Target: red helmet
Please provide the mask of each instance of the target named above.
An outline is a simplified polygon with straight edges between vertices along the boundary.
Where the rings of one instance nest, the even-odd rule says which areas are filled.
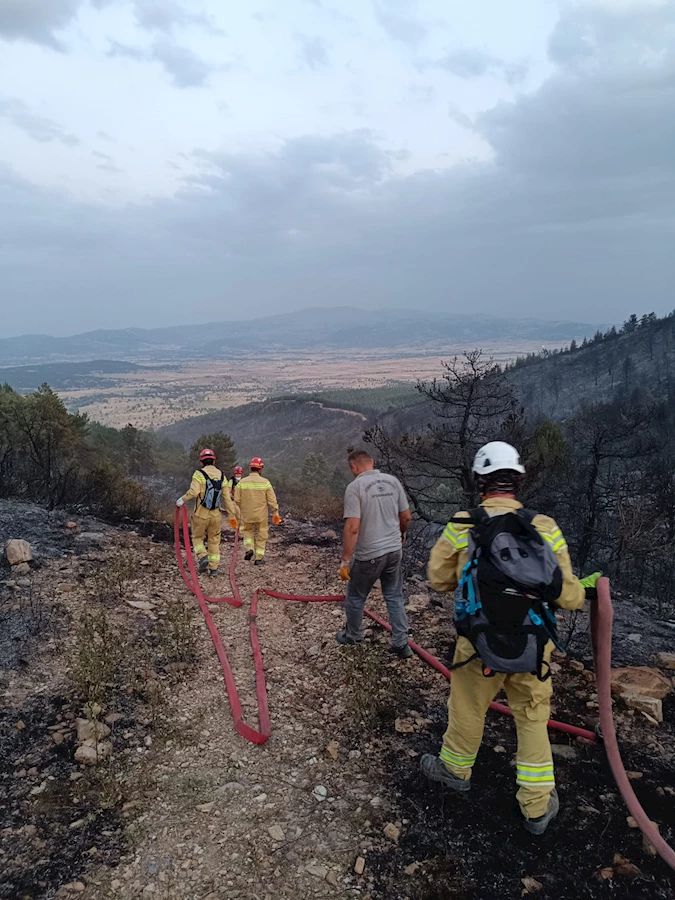
[[[250,468],[254,468],[261,469],[264,467],[264,463],[262,459],[258,457],[256,457],[251,460],[250,464]]]
[[[199,458],[200,462],[204,462],[208,460],[211,460],[215,462],[216,457],[214,451],[210,449],[206,448],[200,452]]]
[[[243,468],[240,466],[236,466],[233,471],[234,476],[239,476],[243,475]]]

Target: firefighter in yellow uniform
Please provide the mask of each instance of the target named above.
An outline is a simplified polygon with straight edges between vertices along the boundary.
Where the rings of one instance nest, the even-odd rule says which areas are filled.
[[[245,551],[245,559],[250,560],[255,556],[255,565],[263,565],[267,541],[269,536],[268,511],[272,513],[273,524],[281,524],[276,496],[271,484],[261,473],[264,466],[263,460],[257,457],[250,462],[250,474],[238,482],[234,491],[234,503],[240,514],[241,528]]]
[[[222,472],[215,465],[215,453],[209,449],[203,449],[200,454],[201,469],[194,472],[189,490],[177,500],[176,505],[180,508],[185,502],[195,499],[196,505],[192,520],[192,541],[200,572],[204,572],[208,569],[209,575],[216,576],[220,560],[220,541],[222,524],[221,501],[225,506],[230,526],[237,529],[237,522],[235,508]],[[204,542],[206,535],[208,550]]]
[[[541,835],[559,810],[547,724],[550,717],[551,679],[540,681],[536,675],[528,673],[484,675],[480,659],[474,659],[453,671],[451,691],[448,703],[448,724],[439,756],[424,755],[419,766],[428,778],[456,791],[469,791],[471,773],[482,740],[486,711],[500,689],[504,687],[517,729],[517,796],[527,832]],[[474,471],[482,501],[481,506],[491,517],[523,508],[515,497],[524,480],[525,471],[516,448],[502,442],[491,442],[479,451],[474,462]],[[468,559],[468,526],[449,523],[431,552],[427,577],[435,591],[452,593],[458,586]],[[600,572],[580,581],[573,573],[566,542],[555,521],[547,516],[535,515],[532,524],[554,552],[562,575],[562,591],[555,604],[564,609],[578,609],[583,606],[587,588],[593,589]],[[459,636],[452,665],[463,663],[475,656],[475,649],[467,637]],[[554,645],[549,640],[544,652],[545,663],[549,662]],[[457,518],[466,517],[467,513],[458,513]]]

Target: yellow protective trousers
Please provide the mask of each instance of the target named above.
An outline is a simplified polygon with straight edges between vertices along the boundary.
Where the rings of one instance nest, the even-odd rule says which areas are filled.
[[[253,551],[256,559],[260,559],[264,557],[269,534],[269,524],[267,514],[263,520],[256,522],[242,522],[241,529],[245,551]]]
[[[217,510],[209,510],[199,505],[192,516],[192,537],[195,556],[200,560],[207,555],[207,548],[204,543],[205,536],[207,537],[209,570],[214,570],[218,568],[220,560],[220,542],[222,522],[221,512]]]
[[[444,736],[440,757],[447,769],[463,780],[469,780],[482,739],[486,712],[500,689],[504,688],[514,717],[517,733],[517,798],[524,818],[536,818],[546,813],[550,795],[555,786],[553,762],[546,721],[550,718],[551,678],[542,683],[533,674],[520,674],[483,676],[481,661],[477,659],[453,671],[448,708],[448,726]],[[460,663],[470,658],[475,650],[466,638],[459,636],[453,663]],[[553,645],[550,641],[545,650],[544,660],[549,661]]]

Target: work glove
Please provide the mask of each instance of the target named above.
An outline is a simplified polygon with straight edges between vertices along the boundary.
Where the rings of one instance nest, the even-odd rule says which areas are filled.
[[[184,501],[182,497],[179,497],[176,501],[176,507],[180,508],[181,507],[183,506],[185,501]]]
[[[282,519],[279,514],[274,514],[272,517],[272,523],[275,525],[280,525],[282,521]]]
[[[228,523],[232,529],[236,531],[238,527],[238,522],[236,518],[229,518]]]
[[[597,582],[602,576],[602,572],[595,572],[590,575],[580,579],[580,583],[585,590],[586,599],[597,599]]]
[[[345,582],[350,580],[350,567],[349,563],[342,563],[339,569],[339,576],[342,581]]]

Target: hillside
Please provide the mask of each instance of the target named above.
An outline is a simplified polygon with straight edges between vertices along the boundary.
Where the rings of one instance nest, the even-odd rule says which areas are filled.
[[[117,381],[116,376],[142,372],[150,373],[154,370],[150,367],[123,361],[102,359],[79,362],[57,362],[0,368],[0,384],[8,384],[16,391],[34,391],[44,383],[48,383],[53,390],[62,391],[84,388],[90,389],[100,386],[109,387]]]
[[[611,400],[619,393],[628,393],[637,388],[648,389],[658,401],[672,398],[675,385],[675,316],[661,319],[643,317],[642,323],[617,332],[613,329],[603,334],[597,333],[595,339],[586,345],[564,353],[552,354],[532,360],[523,361],[509,368],[509,377],[518,390],[528,415],[534,417],[547,416],[558,420],[572,414],[582,401],[603,402]]]
[[[516,739],[512,720],[489,712],[470,799],[447,797],[418,773],[421,753],[438,751],[447,718],[447,681],[418,657],[404,662],[390,657],[388,634],[373,624],[362,648],[339,648],[333,636],[344,615],[337,603],[292,603],[264,596],[256,616],[267,683],[272,736],[264,746],[253,746],[235,733],[218,660],[196,601],[179,580],[172,544],[82,517],[0,499],[0,544],[9,537],[30,540],[35,558],[26,574],[4,571],[0,587],[0,674],[4,700],[0,714],[0,845],[0,897],[39,900],[77,896],[94,900],[198,900],[333,898],[385,900],[489,900],[521,897],[530,885],[543,900],[565,897],[665,900],[673,895],[673,874],[643,846],[640,832],[627,826],[625,808],[608,771],[602,747],[551,732],[562,809],[549,834],[535,843],[523,830],[513,810]],[[664,702],[664,722],[658,726],[616,703],[623,752],[637,794],[668,840],[673,836],[675,713],[671,697]],[[298,519],[272,532],[264,578],[269,588],[306,595],[336,593],[340,544],[334,533]],[[249,631],[250,598],[261,576],[239,556],[235,571],[245,606],[211,605],[211,613],[226,645],[247,723],[259,725]],[[556,719],[589,728],[597,714],[585,615],[568,656],[556,655]],[[421,574],[412,574],[402,585],[415,640],[444,660],[451,653],[455,633]],[[653,652],[669,648],[671,631],[626,600],[617,600],[617,665],[650,664]],[[101,763],[77,765],[85,735],[99,729]],[[629,871],[612,870],[617,853],[634,865]],[[376,594],[367,606],[386,616],[383,600]],[[225,574],[215,579],[218,596],[230,589]],[[231,538],[222,545],[224,565],[231,559]],[[565,614],[565,629],[573,633],[576,617]]]
[[[222,322],[150,329],[99,330],[73,336],[57,338],[43,335],[28,335],[0,340],[0,363],[9,364],[111,357],[157,359],[231,358],[246,352],[272,352],[281,350],[360,349],[384,348],[412,352],[429,352],[463,343],[474,345],[495,340],[536,341],[552,345],[560,345],[594,332],[595,327],[578,323],[531,319],[517,320],[491,317],[432,313],[424,310],[359,310],[347,307],[310,309],[247,321]]]
[[[372,422],[371,418],[357,411],[331,408],[318,401],[299,398],[271,400],[222,410],[214,413],[186,419],[157,430],[158,436],[177,440],[187,447],[202,434],[222,430],[231,436],[237,449],[238,458],[244,461],[254,456],[262,456],[267,464],[284,469],[299,467],[309,453],[321,453],[334,465],[344,464],[346,448],[360,441],[363,432]]]

